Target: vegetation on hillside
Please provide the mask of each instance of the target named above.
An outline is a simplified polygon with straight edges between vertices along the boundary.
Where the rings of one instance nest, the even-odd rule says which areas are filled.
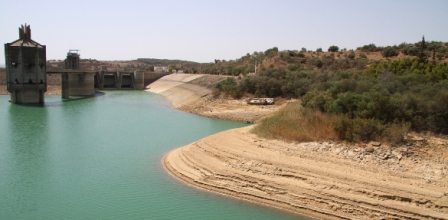
[[[310,125],[310,120],[327,128],[331,126],[338,139],[354,141],[385,140],[392,143],[400,142],[404,134],[410,129],[416,131],[428,131],[437,133],[448,134],[448,65],[445,59],[448,57],[448,43],[423,41],[415,44],[404,44],[388,47],[377,47],[372,44],[364,46],[355,51],[337,52],[333,45],[327,53],[316,52],[280,51],[275,47],[262,53],[249,54],[235,61],[219,61],[202,67],[202,71],[213,74],[225,74],[237,76],[216,84],[217,93],[223,93],[238,98],[248,95],[252,96],[297,98],[302,100],[301,107],[291,107],[270,119],[266,120],[259,126],[272,135],[278,135],[295,140],[306,140],[310,138],[296,137],[290,133],[305,133],[299,127]],[[367,59],[370,52],[381,53],[384,59],[376,60]],[[329,132],[329,140],[334,138],[333,132]],[[255,74],[254,62],[259,63]],[[403,57],[390,59],[399,55]]]
[[[195,62],[182,60],[173,60],[165,59],[145,58],[139,58],[135,61],[137,61],[143,64],[153,66],[167,66],[172,71],[176,71],[184,69],[193,69],[193,68],[198,66],[200,64]]]

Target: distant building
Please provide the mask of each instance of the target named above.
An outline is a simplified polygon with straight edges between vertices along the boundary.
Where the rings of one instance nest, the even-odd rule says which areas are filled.
[[[65,64],[65,69],[70,69],[75,70],[80,69],[80,58],[79,51],[77,50],[69,50],[68,54],[67,52],[67,57],[64,62]]]
[[[160,73],[169,72],[169,67],[167,66],[154,66],[154,72]]]

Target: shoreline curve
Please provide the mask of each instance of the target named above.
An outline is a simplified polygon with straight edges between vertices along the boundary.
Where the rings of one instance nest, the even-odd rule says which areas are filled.
[[[315,151],[320,145],[331,145],[331,143],[288,143],[276,140],[268,140],[260,138],[250,132],[251,126],[225,131],[212,135],[180,148],[168,152],[162,159],[163,168],[177,180],[192,187],[264,206],[268,206],[291,213],[313,218],[336,219],[374,219],[385,218],[408,219],[448,219],[448,195],[445,191],[447,184],[447,178],[441,175],[438,180],[431,183],[425,182],[423,178],[424,173],[397,172],[393,173],[379,171],[382,167],[369,163],[364,166],[357,167],[357,162],[339,156],[335,154]]]

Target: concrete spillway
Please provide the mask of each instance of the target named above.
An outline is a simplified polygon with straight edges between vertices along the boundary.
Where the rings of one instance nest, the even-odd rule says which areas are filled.
[[[99,89],[144,89],[144,73],[136,71],[132,72],[107,72],[103,71],[99,72],[95,78],[97,80],[96,84]]]

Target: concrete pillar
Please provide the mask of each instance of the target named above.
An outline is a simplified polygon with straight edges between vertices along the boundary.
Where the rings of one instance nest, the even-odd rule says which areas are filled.
[[[61,73],[61,89],[62,93],[61,95],[63,99],[69,99],[70,95],[69,78],[68,73]]]
[[[65,72],[67,73],[62,73],[62,97],[64,98],[68,98],[71,96],[94,96],[95,94],[94,77],[96,73],[94,72]]]
[[[145,88],[144,81],[144,73],[140,71],[135,71],[134,74],[134,89],[141,90]]]

